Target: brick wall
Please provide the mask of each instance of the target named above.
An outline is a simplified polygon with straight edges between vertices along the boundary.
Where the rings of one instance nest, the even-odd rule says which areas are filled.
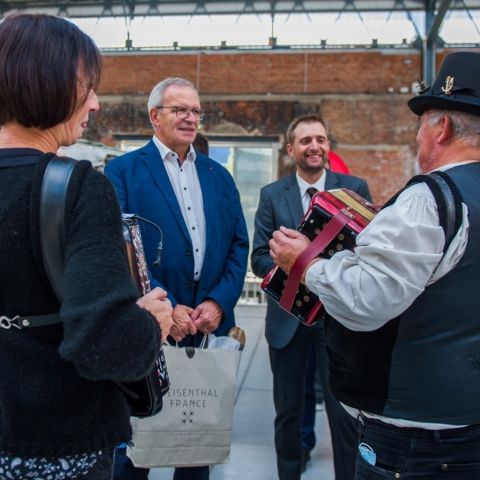
[[[417,119],[406,107],[413,84],[421,75],[421,57],[415,50],[371,51],[274,50],[253,52],[219,51],[175,52],[150,54],[134,53],[105,56],[102,81],[99,90],[102,109],[91,122],[89,137],[113,145],[115,135],[130,134],[151,135],[146,109],[146,101],[151,88],[160,80],[168,76],[180,76],[191,80],[199,89],[203,107],[209,111],[202,128],[207,135],[275,136],[282,142],[286,127],[294,116],[308,112],[318,112],[324,117],[337,144],[337,149],[355,174],[364,178],[369,182],[375,201],[382,202],[400,187],[414,173]],[[292,167],[280,151],[280,175],[287,173]]]

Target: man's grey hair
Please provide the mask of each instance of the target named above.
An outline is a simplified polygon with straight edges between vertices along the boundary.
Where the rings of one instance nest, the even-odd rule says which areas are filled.
[[[165,92],[167,88],[173,85],[181,87],[189,87],[196,90],[196,88],[193,83],[185,79],[178,77],[168,77],[155,85],[151,92],[147,104],[148,114],[152,108],[162,105],[163,103]]]
[[[480,147],[480,116],[464,112],[449,110],[434,110],[429,110],[428,122],[432,125],[438,123],[443,116],[448,116],[451,120],[455,137],[460,139],[474,147]]]

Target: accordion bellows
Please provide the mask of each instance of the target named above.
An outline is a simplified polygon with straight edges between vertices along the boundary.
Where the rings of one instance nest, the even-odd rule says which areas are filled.
[[[168,391],[170,384],[163,347],[161,346],[152,370],[146,377],[136,381],[118,382],[119,386],[125,394],[131,409],[131,415],[140,418],[153,416],[161,410],[163,405],[162,398]],[[137,288],[140,295],[144,295],[149,292],[151,288],[138,219],[145,220],[138,216],[131,214],[122,214],[123,232],[128,262],[133,281]]]
[[[317,193],[313,196],[309,209],[297,229],[312,241],[311,245],[299,256],[288,277],[280,268],[276,267],[267,274],[262,283],[262,288],[266,294],[303,323],[307,325],[312,325],[321,318],[323,307],[317,296],[310,291],[307,287],[300,283],[300,279],[306,265],[314,258],[318,256],[329,258],[339,251],[354,248],[356,237],[368,224],[373,218],[377,211],[373,204],[354,192],[347,189],[337,189]]]

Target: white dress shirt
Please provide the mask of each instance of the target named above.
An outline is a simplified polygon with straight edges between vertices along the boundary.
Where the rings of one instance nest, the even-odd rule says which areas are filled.
[[[167,147],[154,135],[153,141],[157,147],[163,160],[166,171],[180,208],[191,239],[194,259],[194,280],[198,282],[202,270],[205,252],[206,236],[206,229],[202,191],[197,172],[196,165],[196,153],[191,145],[182,166],[180,164],[178,155]]]
[[[464,254],[468,240],[469,223],[467,206],[463,204],[463,222],[444,256],[443,249],[445,242],[444,232],[439,223],[437,205],[431,192],[425,184],[420,183],[410,187],[400,194],[394,204],[380,211],[365,229],[357,237],[355,251],[345,250],[334,255],[331,259],[313,264],[306,273],[306,284],[320,299],[329,313],[346,328],[356,331],[373,331],[404,312],[426,288],[454,268]],[[396,419],[390,419],[370,414],[365,414],[396,425],[435,429],[453,427],[449,425],[429,424]],[[443,170],[459,165],[459,163],[450,165]],[[347,411],[354,412],[351,408],[347,407]]]
[[[321,177],[313,184],[309,184],[296,173],[296,177],[299,188],[302,201],[303,211],[305,215],[310,205],[311,198],[307,191],[308,188],[314,187],[320,192],[325,190],[326,172],[324,168]]]

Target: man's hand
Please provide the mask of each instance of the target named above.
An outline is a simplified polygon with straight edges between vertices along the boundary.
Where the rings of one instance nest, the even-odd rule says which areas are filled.
[[[192,320],[198,331],[207,335],[217,329],[223,316],[223,311],[217,302],[211,299],[207,299],[195,308],[191,315]]]
[[[310,240],[304,235],[296,230],[286,228],[282,226],[279,230],[275,231],[272,238],[269,242],[270,251],[270,255],[275,263],[277,265],[285,272],[289,274],[292,267],[300,253],[306,249],[310,243]]]
[[[192,321],[191,315],[193,311],[192,308],[185,305],[177,304],[173,311],[173,322],[174,322],[170,331],[170,334],[176,342],[181,341],[185,336],[190,335],[194,335],[197,333],[197,329]]]
[[[162,337],[162,343],[165,342],[173,323],[172,312],[173,312],[170,300],[167,297],[167,293],[161,288],[157,287],[137,300],[137,305],[151,313],[155,318],[160,326]]]

